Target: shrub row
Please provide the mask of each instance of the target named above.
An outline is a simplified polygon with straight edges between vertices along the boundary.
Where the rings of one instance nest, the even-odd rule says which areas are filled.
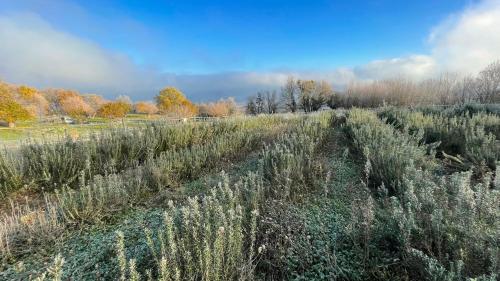
[[[264,202],[275,199],[292,199],[293,197],[281,194],[281,192],[290,192],[274,185],[274,179],[264,176],[263,172],[274,165],[268,166],[269,161],[263,160],[257,170],[249,173],[231,185],[227,175],[220,185],[212,189],[206,196],[192,197],[180,203],[169,202],[165,212],[163,225],[158,229],[145,229],[145,236],[153,264],[142,264],[137,262],[142,258],[135,256],[125,249],[126,237],[119,232],[116,247],[121,280],[137,280],[145,278],[163,280],[253,280],[255,268],[259,254],[265,251],[266,245],[260,244],[256,239],[259,226],[259,215]],[[267,155],[273,155],[277,159],[289,159],[296,157],[293,161],[280,162],[279,167],[283,169],[285,175],[275,174],[281,178],[288,176],[292,179],[302,179],[311,171],[313,155],[307,153],[314,153],[324,134],[325,126],[329,125],[329,118],[322,116],[292,122],[286,133],[275,140],[283,145],[265,146],[260,155],[262,159],[267,159]],[[303,186],[303,181],[295,182],[287,183],[291,186]],[[296,193],[306,191],[301,189],[291,189]],[[183,163],[177,159],[175,163]]]
[[[433,114],[446,116],[451,117],[456,116],[467,115],[471,116],[479,113],[497,115],[495,116],[500,116],[500,104],[480,104],[468,103],[470,104],[455,105],[447,107],[439,106],[422,106],[414,108],[426,114]]]
[[[498,180],[493,173],[487,173],[478,180],[472,181],[472,171],[456,173],[449,175],[438,175],[431,169],[427,169],[422,160],[431,160],[425,153],[425,146],[419,146],[419,138],[412,139],[406,128],[407,119],[398,119],[399,131],[378,119],[374,113],[355,109],[350,112],[347,122],[349,132],[357,149],[363,150],[368,162],[366,173],[372,178],[371,173],[376,173],[375,178],[384,178],[383,183],[397,182],[397,192],[385,192],[384,186],[378,190],[375,203],[370,195],[353,205],[352,238],[355,243],[363,246],[364,258],[373,260],[375,268],[385,268],[377,256],[390,256],[397,263],[392,263],[393,274],[404,280],[403,276],[412,280],[496,280],[500,264],[500,254],[497,246],[500,242],[500,193],[498,187]],[[420,124],[425,124],[428,117],[417,113],[410,116],[410,120],[422,120]],[[376,250],[374,254],[369,253],[369,249]],[[381,271],[379,274],[386,275],[390,273]]]
[[[410,165],[407,169],[403,182],[404,192],[398,197],[393,197],[382,200],[382,208],[389,213],[388,219],[381,221],[382,226],[399,248],[404,265],[415,280],[462,280],[466,278],[476,277],[480,280],[496,280],[497,274],[500,269],[500,254],[498,247],[500,240],[500,191],[499,186],[490,189],[492,174],[485,176],[483,182],[473,184],[471,180],[472,172],[455,173],[449,176],[435,176],[428,172],[420,170]],[[388,230],[395,230],[391,234]]]
[[[141,165],[137,165],[121,172],[104,175],[95,175],[88,181],[84,170],[79,173],[77,189],[66,186],[56,190],[56,194],[50,201],[50,208],[57,208],[57,213],[48,213],[42,209],[36,211],[46,215],[49,220],[64,224],[72,224],[93,223],[109,219],[117,212],[137,203],[157,191],[169,187],[177,187],[182,183],[193,179],[211,170],[224,162],[249,153],[261,146],[266,139],[272,139],[283,130],[293,132],[301,128],[311,130],[308,122],[304,122],[299,118],[285,119],[274,117],[257,118],[234,120],[236,128],[212,137],[203,144],[194,144],[189,147],[176,150],[163,151],[157,158],[150,157]],[[19,220],[24,214],[13,216],[7,213],[2,220],[2,224],[5,231],[0,232],[0,242],[19,245],[30,240],[32,236],[23,236],[22,227],[26,224]],[[2,252],[11,255],[16,253],[19,249],[5,246]],[[33,228],[43,228],[43,220],[38,227],[38,222],[33,223]],[[265,124],[264,128],[259,128],[257,124]],[[55,238],[48,235],[45,239]],[[288,126],[282,126],[285,121]]]
[[[470,115],[449,116],[443,115],[426,115],[419,111],[413,112],[407,110],[391,108],[382,111],[379,115],[398,128],[402,130],[408,128],[410,132],[423,131],[423,136],[426,143],[430,143],[439,142],[438,150],[450,155],[457,156],[476,166],[485,165],[494,171],[496,167],[496,162],[500,160],[500,116],[481,113]],[[466,163],[458,163],[465,170],[471,167]]]
[[[360,109],[353,109],[349,113],[346,123],[346,129],[356,149],[363,154],[366,161],[366,172],[369,177],[367,180],[371,186],[377,187],[384,185],[392,194],[396,194],[400,192],[399,187],[403,178],[406,168],[410,165],[414,164],[419,167],[430,166],[427,155],[428,149],[429,148],[420,144],[423,135],[421,131],[413,134],[409,134],[405,131],[401,132],[396,130],[391,126],[381,121],[374,112]]]
[[[81,172],[85,171],[86,180],[95,175],[101,175],[119,173],[128,168],[140,165],[149,159],[157,157],[166,151],[177,150],[207,143],[213,138],[255,128],[261,125],[276,126],[285,121],[279,117],[259,117],[257,118],[237,118],[214,123],[202,124],[191,123],[172,126],[164,123],[154,122],[140,128],[103,130],[98,133],[94,133],[85,139],[75,140],[68,136],[56,142],[47,140],[30,140],[24,144],[16,151],[3,151],[0,155],[0,184],[2,194],[17,189],[24,185],[28,185],[39,190],[49,191],[66,186],[77,187]]]

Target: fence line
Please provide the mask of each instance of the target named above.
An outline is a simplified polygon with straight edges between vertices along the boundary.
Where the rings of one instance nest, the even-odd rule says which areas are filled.
[[[197,117],[176,118],[162,117],[154,119],[128,119],[126,118],[108,121],[87,123],[65,123],[61,121],[56,122],[51,120],[59,120],[57,119],[51,119],[43,120],[39,123],[44,124],[55,124],[53,125],[61,124],[65,124],[70,126],[72,125],[81,127],[90,126],[114,125],[141,124],[145,124],[153,122],[167,122],[171,123],[194,122],[212,122],[230,118],[230,116],[216,117],[203,117],[195,116]]]

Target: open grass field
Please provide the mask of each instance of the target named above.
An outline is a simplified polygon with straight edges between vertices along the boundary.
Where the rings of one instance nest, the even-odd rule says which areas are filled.
[[[330,111],[304,115],[282,114],[241,117],[203,123],[186,122],[175,126],[160,121],[127,128],[104,125],[98,130],[81,129],[78,133],[90,133],[84,138],[45,139],[44,133],[0,154],[0,280],[136,280],[497,280],[500,267],[500,114],[479,107],[443,109],[386,107],[373,110],[354,109],[343,111]],[[14,133],[20,128],[1,132],[2,139],[19,140],[31,132]]]
[[[127,127],[135,127],[139,126],[143,123],[153,121],[159,118],[156,116],[149,117],[139,114],[130,114],[122,121],[121,119],[113,120],[95,117],[91,118],[80,124],[65,124],[59,121],[54,123],[49,122],[27,121],[18,121],[15,128],[4,127],[0,127],[0,144],[7,143],[11,144],[31,138],[54,138],[67,135],[75,137],[84,135],[104,129],[122,127],[125,125]]]
[[[5,126],[0,126],[0,147],[13,148],[19,147],[24,142],[32,140],[52,140],[56,141],[69,136],[74,139],[84,139],[93,134],[102,130],[127,129],[142,127],[149,123],[159,121],[163,121],[172,124],[182,123],[182,120],[177,119],[163,118],[158,115],[149,116],[142,114],[129,114],[123,119],[112,119],[95,117],[87,119],[83,122],[72,124],[67,124],[60,122],[19,121],[13,129]],[[208,120],[201,119],[189,120],[191,122],[204,122]]]

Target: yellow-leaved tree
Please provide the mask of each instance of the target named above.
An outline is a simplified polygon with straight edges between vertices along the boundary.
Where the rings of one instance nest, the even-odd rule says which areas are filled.
[[[148,116],[154,114],[158,112],[158,108],[154,103],[145,101],[141,101],[134,104],[134,110],[136,113],[143,114],[147,114]]]
[[[48,113],[49,108],[49,104],[45,97],[35,88],[23,85],[16,89],[17,94],[16,101],[20,103],[25,109],[29,111],[31,115],[36,116],[40,118]]]
[[[23,85],[17,89],[17,91],[21,97],[22,98],[26,100],[30,100],[33,99],[38,92],[35,88]]]
[[[21,104],[16,101],[11,93],[10,93],[8,88],[0,84],[0,120],[5,121],[9,127],[14,127],[16,121],[24,120],[28,120],[33,118],[29,111],[24,108]]]
[[[198,112],[198,108],[190,101],[184,96],[182,92],[177,89],[173,87],[167,87],[162,89],[156,97],[156,101],[159,111],[164,114],[174,117],[180,117],[182,118],[195,116]]]
[[[121,100],[117,100],[117,101],[108,102],[102,105],[97,112],[98,117],[109,118],[122,118],[122,119],[130,112],[132,108],[130,103]]]

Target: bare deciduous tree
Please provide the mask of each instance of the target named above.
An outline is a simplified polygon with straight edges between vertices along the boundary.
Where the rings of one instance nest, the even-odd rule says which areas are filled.
[[[297,97],[298,93],[297,84],[295,80],[291,75],[287,80],[284,86],[282,87],[281,92],[281,96],[282,102],[286,111],[295,112],[296,112],[298,108],[297,101]]]
[[[475,82],[474,78],[470,75],[467,75],[459,79],[454,95],[455,99],[455,103],[463,104],[471,102],[474,100],[474,94]]]
[[[476,81],[476,92],[479,102],[484,103],[491,103],[500,101],[500,61],[496,61],[487,66],[484,70],[480,72],[478,77]]]
[[[264,96],[265,102],[265,107],[266,113],[271,114],[277,113],[278,109],[278,101],[276,91],[266,91]]]
[[[322,81],[316,82],[316,85],[313,97],[312,98],[312,107],[314,111],[319,110],[329,99],[333,94],[333,90],[330,84],[323,80]]]
[[[313,111],[313,99],[312,101],[313,96],[316,86],[316,84],[314,80],[297,80],[297,86],[299,90],[299,102],[300,106],[305,112],[309,112]]]
[[[248,99],[246,107],[246,112],[247,114],[254,115],[258,114],[257,112],[257,108],[255,102],[255,97],[251,96]]]
[[[256,113],[259,114],[263,113],[264,111],[264,98],[262,93],[260,92],[258,92],[256,97],[255,99]]]

